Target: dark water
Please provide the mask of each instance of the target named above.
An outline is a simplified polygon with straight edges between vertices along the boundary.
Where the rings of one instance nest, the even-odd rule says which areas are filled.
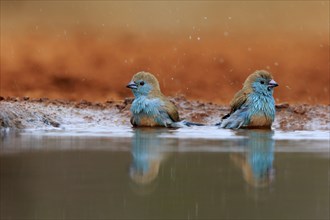
[[[329,139],[325,138],[326,132],[319,140],[317,133],[303,134],[296,138],[294,134],[285,139],[285,133],[251,130],[225,133],[217,131],[218,138],[195,138],[202,132],[198,130],[131,129],[118,137],[110,132],[99,136],[73,135],[58,135],[54,133],[37,134],[33,132],[17,133],[6,132],[2,134],[0,150],[0,215],[1,219],[298,219],[329,219]]]

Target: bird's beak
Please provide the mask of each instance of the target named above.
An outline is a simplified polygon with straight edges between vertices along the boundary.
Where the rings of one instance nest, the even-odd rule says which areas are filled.
[[[268,86],[274,88],[272,87],[276,87],[279,85],[276,83],[277,82],[272,79],[268,84]]]
[[[125,87],[132,89],[137,89],[137,84],[133,81],[129,82],[129,84]]]

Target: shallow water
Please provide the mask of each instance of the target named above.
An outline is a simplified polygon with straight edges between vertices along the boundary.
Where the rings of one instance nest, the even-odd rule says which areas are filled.
[[[329,131],[301,131],[295,132],[252,130],[235,131],[218,129],[209,127],[176,129],[133,129],[125,127],[110,129],[105,128],[53,130],[44,131],[28,130],[19,133],[6,131],[1,133],[0,152],[0,219],[165,219],[291,219],[295,218],[314,219],[329,219]]]

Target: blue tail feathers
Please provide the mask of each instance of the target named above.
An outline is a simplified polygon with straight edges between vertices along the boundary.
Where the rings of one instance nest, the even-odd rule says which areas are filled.
[[[170,127],[175,128],[189,127],[194,126],[205,126],[204,124],[198,123],[190,122],[183,120],[184,121],[175,122],[170,124]]]
[[[187,127],[194,126],[204,126],[204,124],[191,122],[185,121],[183,121],[184,125],[189,126]]]

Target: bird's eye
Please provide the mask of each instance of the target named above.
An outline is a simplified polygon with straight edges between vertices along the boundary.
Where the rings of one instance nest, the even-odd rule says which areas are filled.
[[[262,80],[262,81],[259,82],[262,84],[266,83]]]
[[[140,84],[142,86],[145,84],[144,81],[141,81]]]

